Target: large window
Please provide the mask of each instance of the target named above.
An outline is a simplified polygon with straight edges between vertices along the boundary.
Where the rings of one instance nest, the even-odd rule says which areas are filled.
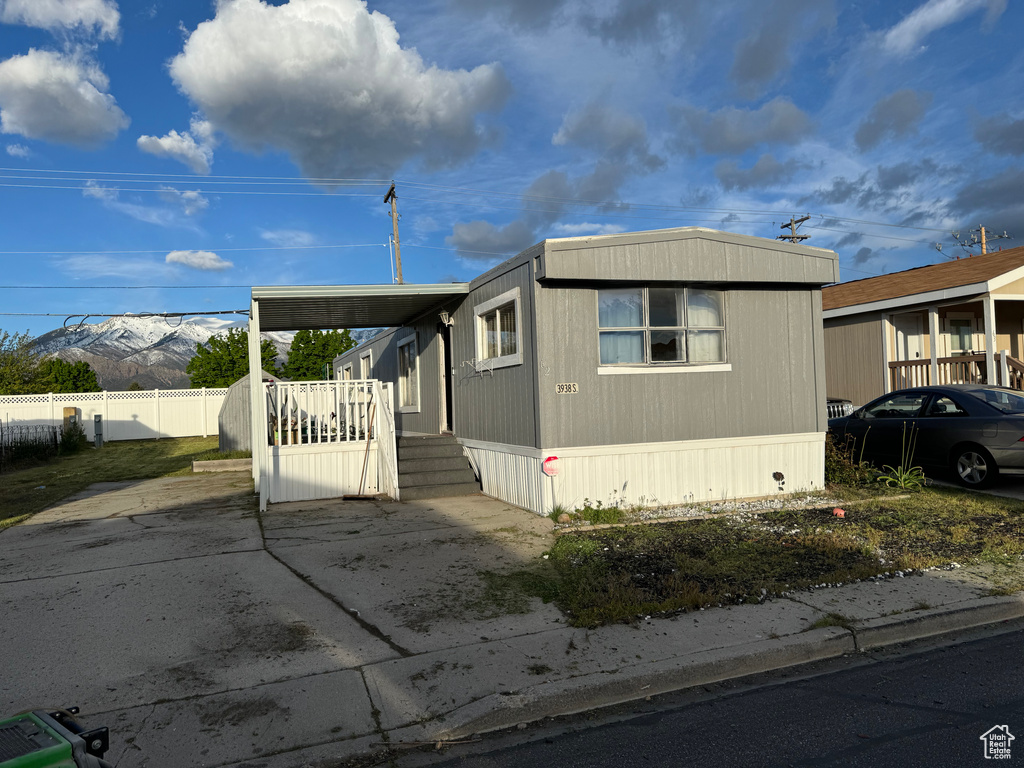
[[[417,349],[416,338],[413,334],[398,343],[399,395],[399,410],[405,412],[416,412],[420,410],[419,399],[419,385],[417,363]]]
[[[646,286],[640,287],[598,290],[598,314],[600,361],[601,365],[651,365],[715,364],[725,362],[725,318],[724,297],[721,291],[691,287]]]
[[[522,364],[522,350],[520,328],[520,293],[517,287],[475,307],[477,354],[478,366],[492,368]]]

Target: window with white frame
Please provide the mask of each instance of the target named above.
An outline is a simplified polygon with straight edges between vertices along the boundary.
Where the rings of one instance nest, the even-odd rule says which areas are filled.
[[[515,288],[474,307],[477,356],[478,363],[490,369],[522,364],[520,289]]]
[[[657,366],[670,365],[704,365],[724,363],[726,359],[725,338],[725,305],[723,292],[702,287],[652,285],[646,286],[598,290],[598,333],[601,365]]]
[[[366,354],[360,357],[360,378],[364,380],[372,379],[372,361],[371,352],[368,351]]]
[[[342,380],[351,380],[353,377],[353,365],[350,363],[344,366],[342,370]]]
[[[416,335],[405,338],[398,343],[399,403],[399,410],[405,412],[414,412],[420,410]]]

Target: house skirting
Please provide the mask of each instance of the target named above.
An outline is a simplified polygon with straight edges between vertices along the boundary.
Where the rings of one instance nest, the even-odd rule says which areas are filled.
[[[371,494],[378,491],[376,442],[371,442],[368,453],[366,441],[353,441],[349,444],[269,446],[268,501],[273,502],[296,501],[331,498],[359,493],[364,466],[366,475],[361,492]]]
[[[766,496],[824,488],[824,433],[801,433],[670,442],[540,449],[459,438],[481,479],[483,493],[544,515],[556,504],[571,509],[584,505],[584,500],[652,506]],[[558,475],[549,478],[541,471],[544,458],[558,457]]]

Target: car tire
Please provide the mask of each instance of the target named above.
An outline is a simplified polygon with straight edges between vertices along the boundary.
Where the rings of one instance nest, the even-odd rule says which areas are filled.
[[[998,477],[999,473],[997,465],[989,452],[977,445],[963,445],[957,447],[951,455],[950,466],[956,481],[963,486],[970,488],[986,488],[992,485]]]

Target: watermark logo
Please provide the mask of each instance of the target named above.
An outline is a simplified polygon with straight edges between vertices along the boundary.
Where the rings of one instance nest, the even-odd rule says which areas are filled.
[[[1010,759],[1011,755],[1011,743],[1015,738],[1010,732],[1007,725],[998,725],[991,728],[979,737],[984,743],[984,755],[985,759]]]

